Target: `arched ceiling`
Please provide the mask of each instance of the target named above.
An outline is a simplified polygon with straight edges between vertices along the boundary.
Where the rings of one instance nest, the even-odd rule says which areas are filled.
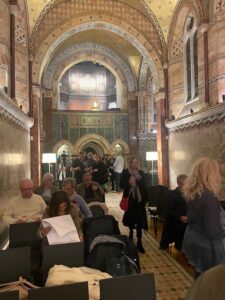
[[[179,0],[123,0],[118,1],[126,3],[142,12],[143,14],[148,15],[150,9],[153,14],[154,14],[160,26],[166,40],[168,34],[170,22],[175,8]],[[31,34],[35,24],[43,11],[48,8],[48,6],[54,4],[55,0],[27,0],[28,10],[29,16],[30,34]]]

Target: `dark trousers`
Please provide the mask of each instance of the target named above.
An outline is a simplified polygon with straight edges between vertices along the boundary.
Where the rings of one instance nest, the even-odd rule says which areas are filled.
[[[115,179],[116,187],[116,191],[119,192],[121,191],[120,187],[120,183],[121,173],[115,172]]]
[[[115,176],[114,172],[111,172],[110,179],[112,186],[112,190],[115,190]]]

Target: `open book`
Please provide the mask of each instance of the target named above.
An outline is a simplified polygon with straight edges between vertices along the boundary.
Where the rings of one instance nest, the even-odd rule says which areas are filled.
[[[71,243],[78,242],[80,241],[77,230],[73,221],[71,215],[65,215],[63,216],[53,217],[45,219],[42,220],[43,227],[45,228],[49,226],[51,227],[51,229],[47,236],[48,241],[49,245],[60,244]]]

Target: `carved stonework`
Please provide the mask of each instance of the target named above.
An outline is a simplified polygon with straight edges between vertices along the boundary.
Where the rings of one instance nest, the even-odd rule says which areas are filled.
[[[10,100],[12,99],[0,89],[0,116],[1,116],[16,124],[18,126],[25,130],[29,131],[30,129],[33,125],[33,119],[29,118],[22,110],[18,108],[14,101]]]
[[[176,37],[175,37],[172,45],[171,56],[171,60],[173,60],[173,61],[183,57],[183,35],[181,32],[178,37],[177,35]]]
[[[17,20],[15,27],[15,39],[18,44],[26,48],[27,44],[26,46],[26,39],[21,27],[19,22]]]
[[[217,0],[215,6],[215,14],[218,20],[219,19],[225,18],[225,0]]]
[[[71,56],[76,56],[77,52],[85,52],[89,51],[89,52],[98,54],[99,53],[110,59],[114,64],[125,76],[129,92],[132,92],[136,90],[136,82],[133,74],[130,68],[123,59],[110,49],[101,45],[89,43],[80,44],[74,45],[61,52],[58,56],[53,59],[48,66],[46,71],[43,77],[43,87],[47,89],[52,88],[53,78],[55,75],[55,71],[59,65],[64,64],[65,60],[66,60]]]
[[[221,104],[203,111],[199,111],[198,113],[170,122],[166,123],[166,127],[168,128],[170,132],[184,131],[192,129],[192,128],[205,126],[210,124],[214,124],[225,121],[225,105]]]
[[[147,89],[147,81],[148,65],[148,60],[145,58],[143,58],[143,59],[140,72],[139,86],[139,90],[142,91]]]

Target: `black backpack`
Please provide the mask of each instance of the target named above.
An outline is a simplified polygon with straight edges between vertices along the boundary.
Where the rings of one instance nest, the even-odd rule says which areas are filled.
[[[140,273],[140,269],[139,258],[137,249],[133,243],[129,240],[127,236],[121,235],[98,235],[92,242],[89,249],[89,253],[86,260],[86,265],[89,267],[101,270],[102,272],[106,272],[113,276],[113,277],[126,275]]]
[[[99,235],[101,234],[106,235],[112,235],[116,234],[119,235],[120,233],[118,223],[112,215],[105,215],[105,216],[86,218],[83,221],[83,231],[85,250],[85,251],[86,256],[89,252],[90,245],[94,238]]]

